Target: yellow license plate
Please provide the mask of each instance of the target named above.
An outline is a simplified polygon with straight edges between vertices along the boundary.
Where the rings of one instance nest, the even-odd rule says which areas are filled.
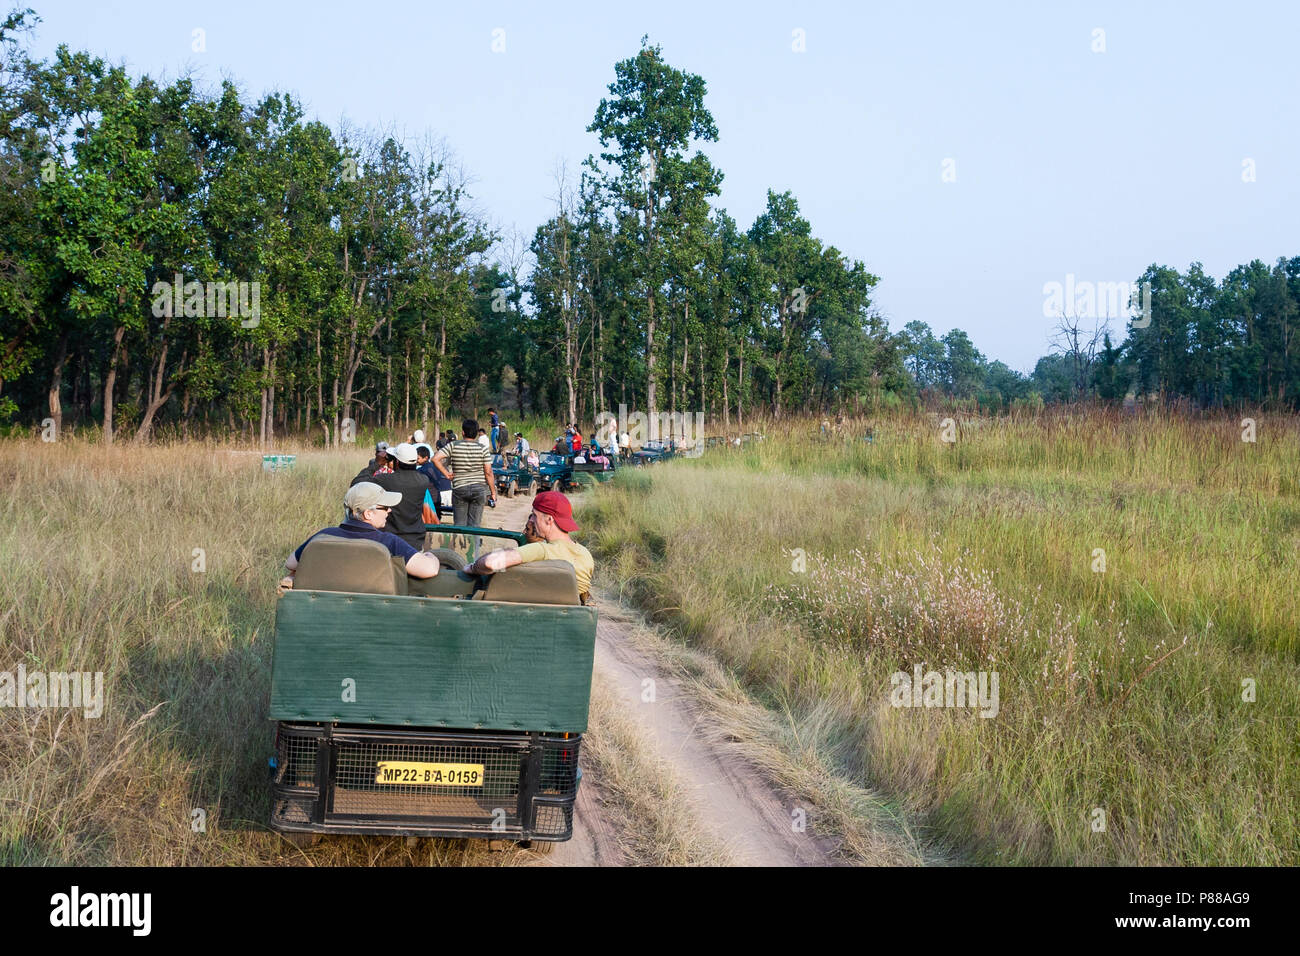
[[[375,783],[418,786],[437,786],[482,787],[484,782],[484,765],[478,764],[383,761],[377,763]]]

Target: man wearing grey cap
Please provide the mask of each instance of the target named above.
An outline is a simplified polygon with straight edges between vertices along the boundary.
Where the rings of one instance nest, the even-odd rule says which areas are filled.
[[[389,444],[382,440],[376,442],[374,456],[362,470],[354,481],[361,480],[363,476],[372,476],[382,469],[386,469],[384,473],[391,471],[391,461],[388,456]]]
[[[361,482],[350,487],[343,500],[348,517],[339,526],[324,529],[311,536],[286,559],[285,566],[290,576],[281,582],[282,587],[292,587],[292,575],[296,572],[303,550],[309,542],[319,535],[329,535],[352,539],[372,540],[385,546],[391,555],[403,558],[408,576],[419,578],[435,577],[439,570],[439,559],[430,552],[420,552],[396,535],[384,530],[390,511],[402,501],[401,493],[387,491],[378,484],[371,482]]]

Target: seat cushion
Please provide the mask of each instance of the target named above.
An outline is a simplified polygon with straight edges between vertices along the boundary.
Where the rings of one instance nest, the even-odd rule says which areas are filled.
[[[432,578],[408,578],[407,591],[408,596],[424,597],[467,598],[473,594],[477,576],[444,567]]]
[[[438,558],[440,565],[440,573],[444,570],[448,569],[453,570],[462,570],[466,567],[468,562],[464,556],[454,550],[447,548],[436,548],[431,551]]]

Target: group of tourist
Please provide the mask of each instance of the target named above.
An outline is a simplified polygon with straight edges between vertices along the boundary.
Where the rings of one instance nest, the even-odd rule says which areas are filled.
[[[505,443],[499,418],[494,414],[493,435],[487,435],[473,418],[464,420],[460,439],[440,433],[436,447],[429,447],[421,430],[397,445],[377,441],[374,456],[353,479],[344,499],[345,519],[339,526],[323,529],[299,546],[284,562],[288,575],[281,582],[281,591],[289,589],[306,545],[319,534],[376,541],[405,562],[408,575],[422,579],[438,574],[440,566],[437,556],[425,549],[429,500],[436,494],[434,514],[450,502],[455,526],[481,528],[483,506],[496,507],[492,449]],[[545,559],[567,560],[574,566],[584,603],[588,601],[593,562],[589,551],[568,536],[578,528],[572,517],[572,505],[562,493],[555,491],[536,494],[525,530],[530,542],[520,548],[501,549],[479,557],[469,572],[488,575],[522,563]],[[520,432],[516,433],[515,452],[535,456]]]

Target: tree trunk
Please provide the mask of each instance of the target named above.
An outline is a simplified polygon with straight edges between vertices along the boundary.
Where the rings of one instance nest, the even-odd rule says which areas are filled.
[[[566,367],[565,376],[567,395],[567,423],[575,423],[577,419],[576,406],[575,357],[575,345],[574,340],[575,332],[572,321],[566,312],[563,319],[566,331],[565,344]]]
[[[685,307],[683,325],[683,344],[682,363],[680,376],[681,380],[681,396],[679,406],[685,415],[688,404],[688,371],[689,349],[689,302]]]
[[[81,414],[82,420],[90,421],[93,413],[94,390],[91,375],[91,359],[88,351],[83,350],[79,377],[81,381],[81,400],[83,404]]]
[[[264,346],[262,351],[263,363],[263,385],[260,392],[259,444],[264,447],[267,442],[268,422],[268,390],[267,379],[269,372],[269,349]]]
[[[603,314],[598,319],[597,340],[596,365],[598,369],[598,386],[597,390],[598,408],[603,411],[608,411],[608,405],[604,391],[604,387],[606,380],[603,369]]]
[[[353,410],[353,396],[355,388],[355,377],[357,369],[349,367],[343,383],[343,418],[352,420],[354,424],[359,425],[360,413]]]
[[[340,429],[339,400],[340,383],[337,375],[335,375],[332,382],[333,394],[332,398],[333,416],[333,423],[331,432],[330,447],[337,447],[341,441]]]
[[[127,401],[129,396],[132,368],[130,363],[129,348],[125,339],[123,339],[120,350],[119,373],[115,384],[114,395],[115,407]]]
[[[352,310],[349,320],[349,334],[343,396],[343,414],[345,419],[351,418],[355,421],[353,410],[353,398],[355,387],[355,377],[364,357],[364,347],[360,338],[360,309],[370,277],[365,275],[358,284],[353,299]],[[364,341],[371,341],[380,328],[377,322]]]
[[[79,411],[82,407],[83,400],[82,387],[82,368],[85,362],[79,349],[74,355],[74,360],[71,381],[72,388],[71,397],[71,405],[73,409]]]
[[[654,305],[655,298],[652,290],[648,298],[648,314],[646,340],[647,388],[647,414],[653,415],[656,402],[655,364],[654,343],[655,328]]]
[[[64,331],[60,338],[56,359],[52,373],[48,396],[49,415],[54,420],[56,437],[62,431],[63,417],[61,399],[61,388],[63,373],[68,353],[68,332]]]
[[[710,411],[708,394],[705,388],[705,371],[703,341],[702,337],[697,341],[698,375],[698,391],[700,411],[704,412],[707,418]]]
[[[316,404],[323,416],[325,405],[323,398],[323,381],[321,335],[321,327],[319,322],[316,327]],[[311,410],[309,405],[307,420],[309,424],[311,420]]]
[[[168,347],[165,338],[158,362],[157,370],[153,380],[151,393],[141,423],[133,440],[133,444],[141,443],[150,437],[154,419],[159,410],[166,404],[176,385],[175,375],[170,381],[165,392],[162,389]],[[184,351],[177,372],[184,368],[188,353]],[[164,321],[164,333],[168,324]]]
[[[778,421],[782,419],[782,378],[780,371],[783,361],[783,356],[779,353],[774,364],[775,396],[774,419]]]
[[[593,322],[593,334],[597,337],[593,340],[591,357],[592,407],[592,420],[594,420],[601,410],[598,393],[598,376],[597,372],[599,351],[599,334]],[[593,307],[594,314],[594,302]]]
[[[434,396],[433,402],[434,410],[434,418],[441,421],[443,417],[443,411],[441,402],[442,376],[442,370],[446,352],[446,320],[445,313],[440,317],[439,348],[435,369]]]
[[[275,441],[275,401],[276,395],[275,376],[276,356],[274,350],[271,350],[269,355],[268,390],[268,413],[267,417],[268,441],[272,443]]]
[[[113,393],[117,377],[121,343],[126,330],[125,326],[118,326],[115,331],[108,370],[105,376],[104,387],[103,421],[102,426],[104,443],[109,445],[113,444],[113,421],[114,399]]]
[[[646,229],[646,240],[647,323],[646,355],[647,373],[647,406],[646,413],[651,416],[655,415],[656,398],[654,336],[655,332],[655,290],[654,278],[655,272],[653,260],[654,248],[654,210],[655,204],[653,184],[647,181],[647,189],[645,213]],[[651,158],[655,159],[652,151]]]
[[[738,428],[743,429],[744,378],[745,362],[745,356],[743,344],[740,349],[739,358],[738,397],[737,415],[738,419]]]
[[[421,317],[419,386],[418,392],[421,402],[421,419],[427,421],[429,417],[429,407],[426,372],[427,364],[427,349],[425,344],[427,340],[427,317]]]
[[[728,391],[729,365],[729,346],[724,346],[724,359],[722,367],[722,401],[724,416],[724,432],[729,432],[730,428],[730,415]]]
[[[676,348],[677,322],[675,311],[670,313],[669,350],[667,369],[668,380],[667,385],[669,392],[669,413],[676,412]],[[671,438],[671,424],[669,430]]]

